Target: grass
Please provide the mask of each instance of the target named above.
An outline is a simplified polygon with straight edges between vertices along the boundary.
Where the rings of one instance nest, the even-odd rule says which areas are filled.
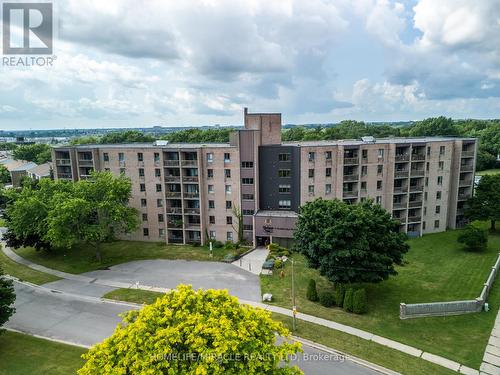
[[[453,374],[453,372],[425,361],[386,347],[376,343],[364,340],[360,338],[322,326],[298,320],[297,329],[293,334],[300,337],[314,341],[346,353],[350,354],[391,369],[408,375],[427,374]],[[149,304],[154,302],[163,293],[132,289],[118,289],[103,296],[105,298],[142,304],[143,303]],[[280,314],[272,314],[274,319],[282,322],[291,330],[291,318]]]
[[[476,174],[476,175],[480,175],[495,174],[499,174],[500,172],[500,168],[496,168],[498,169],[490,169],[481,171],[477,171]]]
[[[135,289],[121,288],[122,289],[117,289],[107,293],[102,297],[104,298],[116,300],[141,304],[150,304],[156,301],[157,298],[161,297],[164,293],[143,290],[139,289]]]
[[[296,329],[292,335],[313,341],[354,356],[407,375],[419,375],[423,374],[446,375],[456,374],[456,373],[441,366],[435,365],[422,359],[414,357],[393,349],[388,348],[379,344],[369,341],[335,330],[322,326],[311,323],[298,320]],[[292,318],[283,315],[272,313],[273,319],[280,321],[291,331],[292,325]]]
[[[6,226],[6,222],[4,218],[0,218],[0,227],[4,227]]]
[[[331,288],[331,284],[321,276],[316,270],[308,268],[304,257],[298,254],[294,254],[298,311],[335,321],[371,332],[459,362],[478,369],[500,304],[500,279],[495,284],[489,296],[490,311],[459,316],[445,317],[420,318],[404,320],[399,319],[399,302],[411,303],[445,301],[477,298],[500,249],[500,232],[490,235],[488,250],[482,253],[472,253],[463,250],[456,242],[459,231],[449,231],[409,240],[411,249],[406,256],[407,265],[397,268],[399,275],[378,284],[366,285],[369,304],[368,314],[358,315],[347,313],[338,308],[325,308],[316,303],[308,301],[305,297],[308,280],[314,278],[317,282],[319,291]],[[291,296],[291,269],[289,265],[285,269],[285,276],[282,280],[277,274],[272,276],[261,276],[262,293],[273,293],[274,304],[288,308],[292,307]]]
[[[27,335],[7,331],[0,334],[0,375],[22,375],[26,374],[37,375],[43,375],[47,374],[56,375],[60,375],[75,374],[77,369],[83,366],[84,362],[80,357],[87,350],[79,347],[63,344],[37,338]]]
[[[0,267],[3,269],[4,273],[18,278],[18,279],[30,282],[39,285],[54,281],[59,280],[59,278],[55,276],[38,271],[37,271],[13,261],[4,254],[0,248]]]
[[[213,249],[213,257],[210,257],[208,247],[202,246],[197,247],[188,245],[167,245],[163,243],[157,242],[116,241],[109,243],[103,244],[101,248],[103,260],[101,264],[95,260],[95,252],[92,247],[83,245],[77,246],[71,249],[57,249],[51,252],[43,251],[37,251],[32,248],[22,248],[13,250],[19,255],[33,262],[47,267],[65,272],[77,274],[92,271],[119,264],[137,260],[160,259],[176,259],[210,261],[221,261],[230,251],[223,248]]]

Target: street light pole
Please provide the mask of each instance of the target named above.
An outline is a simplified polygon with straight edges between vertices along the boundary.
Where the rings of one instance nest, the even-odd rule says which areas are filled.
[[[295,260],[291,259],[292,267],[292,295],[293,311],[292,309],[293,315],[292,328],[294,332],[296,329],[296,314],[297,312],[296,307],[295,292],[294,273],[294,261]]]

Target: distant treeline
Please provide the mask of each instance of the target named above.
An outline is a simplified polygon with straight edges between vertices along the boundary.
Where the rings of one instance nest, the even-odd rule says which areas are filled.
[[[407,126],[397,126],[389,124],[368,124],[363,122],[349,120],[341,122],[334,126],[318,126],[314,127],[298,126],[291,127],[282,131],[282,141],[330,140],[341,139],[358,139],[363,136],[373,136],[379,138],[385,137],[432,136],[459,136],[479,138],[480,143],[477,161],[477,170],[495,168],[497,156],[500,152],[500,120],[454,120],[442,116],[427,119],[413,123]],[[215,128],[207,129],[192,128],[165,134],[155,139],[161,139],[177,143],[187,142],[194,143],[228,142],[230,133],[235,130],[231,128]],[[73,139],[72,144],[150,142],[155,140],[154,136],[134,130],[111,132],[99,137],[88,136]]]

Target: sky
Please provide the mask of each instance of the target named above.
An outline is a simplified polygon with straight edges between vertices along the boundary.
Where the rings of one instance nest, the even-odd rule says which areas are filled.
[[[51,67],[24,67],[0,66],[0,129],[34,129],[219,125],[240,125],[243,121],[243,107],[248,107],[250,112],[282,112],[284,123],[327,123],[350,119],[368,121],[406,121],[441,115],[457,118],[499,118],[500,109],[500,0],[425,0],[403,1],[377,0],[182,0],[58,0],[54,5],[55,34],[53,55],[57,57]]]

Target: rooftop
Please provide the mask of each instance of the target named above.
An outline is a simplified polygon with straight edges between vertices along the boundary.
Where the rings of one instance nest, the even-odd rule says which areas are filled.
[[[51,163],[43,163],[45,164],[38,165],[29,169],[28,172],[35,175],[43,177],[45,176],[49,176],[50,174]]]
[[[286,217],[297,218],[298,214],[294,211],[280,210],[260,210],[256,212],[255,216],[260,217]]]
[[[11,172],[18,171],[26,171],[35,167],[37,167],[37,164],[33,162],[27,162],[17,167],[12,169]]]
[[[235,147],[230,145],[230,143],[179,143],[157,144],[153,143],[132,143],[110,144],[87,144],[71,146],[72,145],[64,146],[54,146],[54,148],[58,149],[69,148],[84,149],[99,148],[101,149],[106,148],[140,148],[167,149],[165,150],[172,149],[209,148],[226,148]]]
[[[438,137],[413,137],[409,138],[403,137],[379,138],[375,138],[371,141],[364,141],[360,139],[329,140],[303,141],[296,141],[282,142],[282,145],[293,146],[337,146],[341,145],[346,146],[358,146],[368,144],[408,144],[417,143],[438,142],[458,140],[466,140],[475,141],[475,138],[446,137],[436,136]]]

